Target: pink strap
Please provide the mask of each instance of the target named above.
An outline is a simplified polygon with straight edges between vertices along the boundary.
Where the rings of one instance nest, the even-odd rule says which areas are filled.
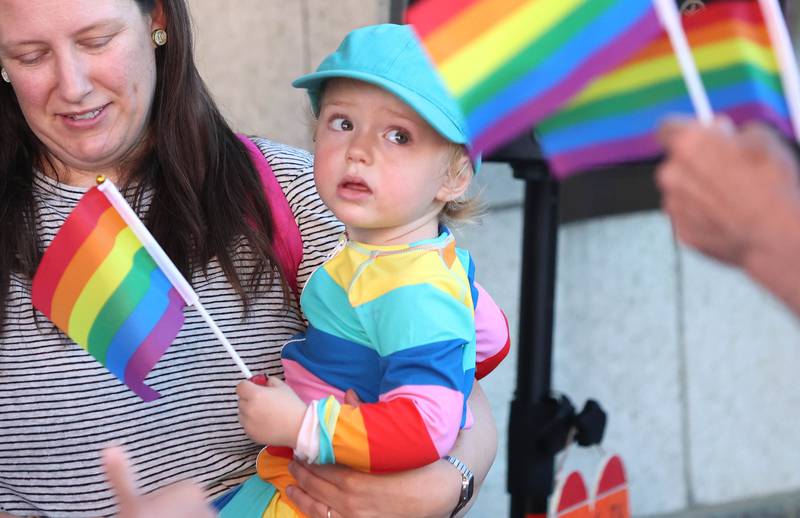
[[[248,151],[252,162],[255,166],[259,173],[264,187],[264,193],[271,212],[274,234],[273,245],[276,256],[286,276],[286,280],[293,291],[297,294],[298,289],[297,276],[299,267],[303,254],[303,246],[300,231],[288,202],[268,162],[260,150],[251,139],[241,134],[236,134]]]

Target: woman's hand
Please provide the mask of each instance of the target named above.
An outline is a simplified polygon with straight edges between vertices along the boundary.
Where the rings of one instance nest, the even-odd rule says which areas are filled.
[[[118,518],[147,518],[160,516],[174,518],[214,518],[216,514],[206,501],[202,489],[197,485],[187,481],[173,484],[146,496],[139,495],[132,471],[126,453],[119,447],[108,447],[103,452],[103,462],[105,471],[111,487],[117,498],[119,507]]]
[[[247,380],[239,383],[236,390],[239,397],[239,420],[248,436],[256,442],[262,444],[295,448],[298,435],[307,407],[288,385],[274,376],[270,376],[267,380],[267,386],[262,386]]]
[[[445,460],[440,460],[427,466],[406,472],[376,475],[359,472],[346,467],[333,465],[311,466],[296,462],[290,463],[290,471],[297,481],[297,486],[288,487],[288,495],[302,512],[313,518],[327,518],[329,508],[333,517],[371,518],[376,517],[448,517],[458,502],[462,479],[456,468]],[[473,501],[494,459],[497,441],[496,433],[488,402],[477,382],[468,401],[475,417],[475,425],[470,430],[462,430],[451,454],[461,459],[473,471],[475,478],[475,492]]]

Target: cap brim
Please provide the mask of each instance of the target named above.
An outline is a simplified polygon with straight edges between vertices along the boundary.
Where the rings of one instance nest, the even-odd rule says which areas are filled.
[[[444,114],[436,105],[417,93],[394,82],[373,74],[350,70],[327,70],[304,75],[292,82],[293,87],[307,89],[310,97],[315,115],[319,115],[319,95],[323,81],[334,78],[348,78],[363,81],[380,87],[392,93],[410,106],[439,133],[448,140],[455,143],[467,145],[469,141],[467,135],[459,128],[457,124]]]

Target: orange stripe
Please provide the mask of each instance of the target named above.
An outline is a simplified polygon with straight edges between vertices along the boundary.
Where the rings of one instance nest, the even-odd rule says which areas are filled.
[[[765,27],[755,25],[738,20],[731,20],[718,23],[687,33],[690,46],[694,48],[723,41],[727,39],[744,38],[751,40],[765,47],[770,47],[768,34]],[[667,36],[663,36],[628,60],[625,66],[632,65],[673,53],[672,47]]]
[[[117,235],[127,226],[114,208],[110,207],[101,215],[95,228],[89,235],[73,257],[66,269],[54,292],[52,306],[52,320],[59,328],[68,333],[68,325],[70,316],[75,303],[91,277],[113,248]]]
[[[441,63],[460,50],[486,30],[492,27],[508,16],[513,16],[513,11],[531,0],[493,0],[475,3],[425,37],[424,44],[434,62]]]
[[[361,410],[359,408],[348,405],[341,405],[339,416],[333,438],[332,445],[337,463],[344,464],[352,468],[363,471],[370,471],[371,467],[366,428]]]

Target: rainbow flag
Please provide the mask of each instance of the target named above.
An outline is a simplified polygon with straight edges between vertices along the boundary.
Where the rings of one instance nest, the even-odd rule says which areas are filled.
[[[617,69],[595,80],[560,111],[537,124],[536,134],[555,174],[560,177],[601,165],[653,157],[662,152],[654,134],[660,122],[669,114],[694,114],[683,78],[667,35],[664,34]],[[705,88],[714,111],[727,114],[736,122],[760,120],[773,124],[788,136],[793,134],[787,105],[783,93],[778,66],[758,3],[746,0],[730,0],[710,3],[703,10],[682,16],[683,25]]]
[[[184,321],[183,310],[186,304],[184,298],[158,265],[131,226],[131,216],[144,227],[110,182],[91,188],[71,213],[46,251],[33,279],[32,294],[33,305],[74,341],[88,352],[146,402],[160,397],[158,393],[144,384],[144,380],[180,330]],[[120,213],[110,199],[109,191],[125,204],[128,214]]]
[[[474,154],[492,151],[553,112],[577,93],[593,78],[619,65],[660,33],[660,21],[650,0],[421,0],[409,9],[407,19],[414,27],[449,90],[459,102],[467,118]]]

